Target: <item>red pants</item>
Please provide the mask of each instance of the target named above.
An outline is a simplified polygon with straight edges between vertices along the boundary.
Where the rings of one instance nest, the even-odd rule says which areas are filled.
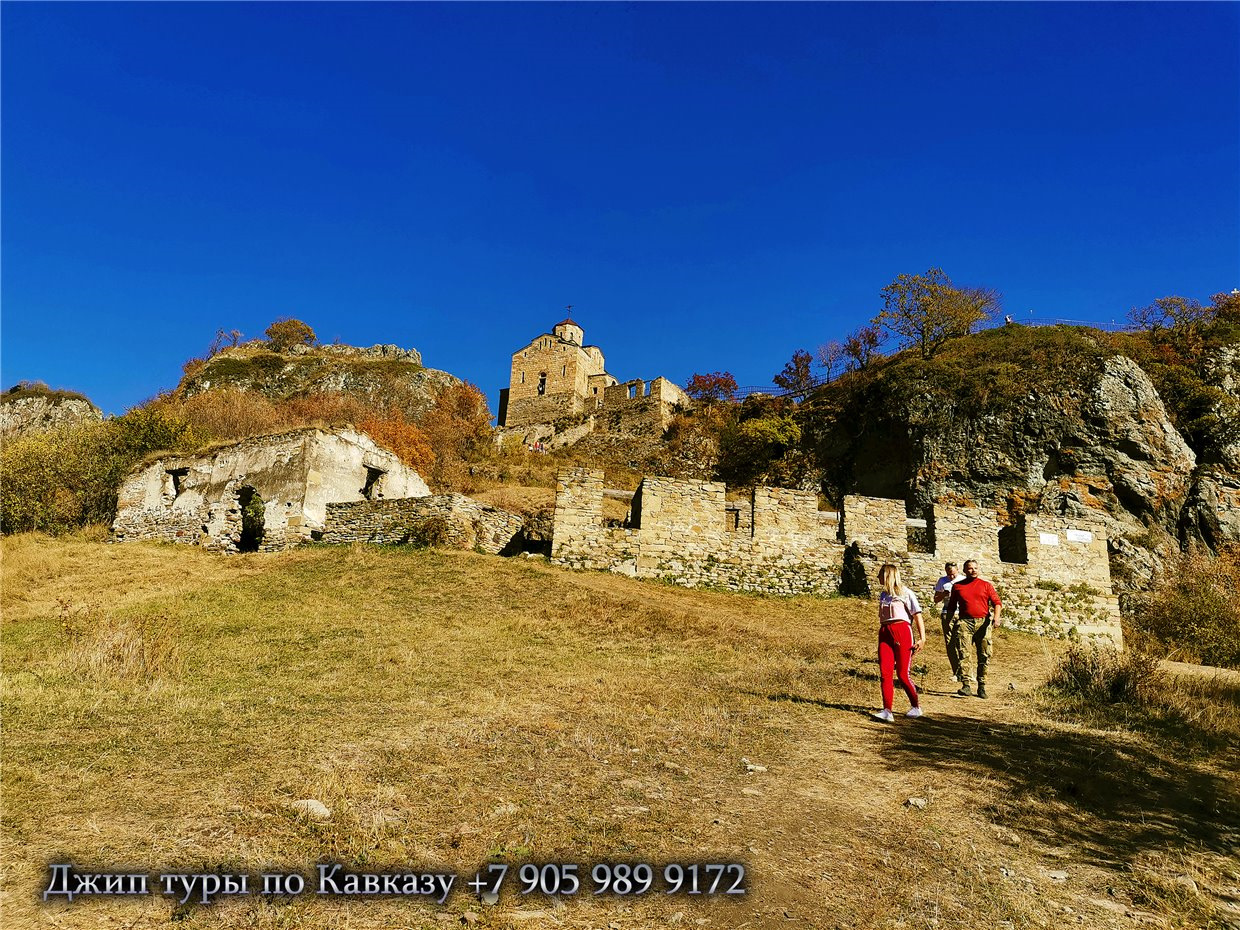
[[[919,706],[918,694],[909,674],[912,655],[912,630],[909,622],[897,621],[880,625],[878,648],[883,706],[887,711],[892,708],[894,693],[893,676],[894,672],[914,708]]]

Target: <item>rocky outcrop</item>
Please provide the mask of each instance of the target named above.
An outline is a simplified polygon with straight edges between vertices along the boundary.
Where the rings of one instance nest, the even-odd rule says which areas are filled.
[[[1102,520],[1110,541],[1114,582],[1118,590],[1143,588],[1184,540],[1199,539],[1214,548],[1240,540],[1240,434],[1209,455],[1193,453],[1146,373],[1133,359],[1107,352],[1105,344],[1083,333],[1062,357],[1018,368],[1006,356],[999,363],[981,357],[966,391],[943,377],[947,365],[895,358],[841,403],[827,428],[824,464],[836,466],[836,473],[824,472],[840,491],[910,500],[909,516],[925,516],[935,502],[958,502],[993,508],[1014,523],[1022,513]],[[1216,383],[1235,395],[1238,379],[1234,346],[1215,359]],[[979,393],[1006,378],[1006,383],[979,402]]]
[[[1115,356],[1103,360],[1095,375],[1054,393],[1030,392],[1022,406],[1003,412],[989,411],[979,417],[959,410],[949,423],[924,435],[920,461],[914,460],[914,496],[927,506],[936,499],[969,499],[1019,512],[1041,512],[1072,515],[1102,514],[1112,537],[1129,535],[1152,526],[1174,528],[1192,480],[1196,457],[1172,424],[1160,397],[1141,368],[1129,359]]]
[[[1206,380],[1219,391],[1214,413],[1220,426],[1199,464],[1180,516],[1179,535],[1182,540],[1200,542],[1215,550],[1226,545],[1240,543],[1240,347],[1232,345],[1216,348],[1202,361]]]
[[[254,391],[272,399],[280,399],[314,393],[338,393],[359,397],[379,406],[394,407],[412,419],[417,419],[433,406],[436,397],[443,388],[462,382],[446,372],[423,367],[420,353],[414,349],[403,349],[393,345],[379,345],[367,348],[337,345],[311,347],[295,346],[287,353],[277,353],[251,344],[226,350],[211,358],[199,369],[186,376],[178,388],[182,396],[189,397],[214,389],[229,388]]]
[[[101,411],[85,398],[77,395],[69,395],[62,392],[32,393],[13,391],[0,397],[0,435],[7,437],[25,435],[103,419]]]

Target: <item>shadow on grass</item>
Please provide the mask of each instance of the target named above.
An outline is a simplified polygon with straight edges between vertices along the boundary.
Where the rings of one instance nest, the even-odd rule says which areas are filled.
[[[898,727],[894,744],[883,749],[883,757],[894,770],[930,766],[947,779],[955,774],[994,778],[1001,787],[987,812],[997,821],[1016,826],[1050,846],[1071,844],[1100,861],[1133,860],[1140,852],[1189,845],[1228,855],[1240,844],[1240,790],[1235,781],[1186,763],[1171,749],[1152,749],[1117,735],[988,722],[970,718],[928,717],[911,726]]]
[[[745,692],[758,697],[765,697],[769,700],[811,705],[827,709],[838,710],[863,716],[870,717],[876,708],[871,706],[865,706],[832,702],[807,697],[786,692],[763,694],[756,692]]]

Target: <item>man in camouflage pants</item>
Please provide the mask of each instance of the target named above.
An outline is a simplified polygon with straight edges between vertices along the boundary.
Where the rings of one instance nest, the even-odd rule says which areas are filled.
[[[953,583],[946,610],[948,621],[959,612],[959,617],[953,628],[952,650],[960,670],[962,686],[956,694],[959,698],[973,695],[971,681],[970,644],[976,652],[977,698],[987,698],[985,680],[988,663],[993,651],[992,625],[999,628],[1002,605],[998,595],[991,583],[979,577],[976,559],[964,562],[964,578]]]

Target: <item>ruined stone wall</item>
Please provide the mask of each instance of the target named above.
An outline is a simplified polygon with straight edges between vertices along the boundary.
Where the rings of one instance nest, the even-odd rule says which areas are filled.
[[[610,432],[660,435],[667,429],[678,405],[689,405],[689,398],[678,386],[664,378],[660,377],[650,382],[634,379],[605,387],[597,428]]]
[[[604,473],[600,470],[574,469],[558,476],[553,522],[552,560],[575,568],[590,569],[607,569],[635,558],[637,530],[603,526]]]
[[[577,469],[559,476],[551,560],[572,567],[609,569],[637,577],[657,578],[692,587],[706,586],[737,590],[770,591],[789,594],[809,591],[828,593],[837,589],[842,552],[834,522],[818,517],[816,495],[782,489],[759,489],[748,502],[726,502],[723,483],[654,477],[645,477],[633,501],[631,527],[611,528],[602,526],[603,472]]]
[[[313,428],[232,443],[204,455],[166,457],[136,470],[125,479],[119,491],[117,515],[112,528],[112,541],[154,540],[191,544],[226,552],[237,552],[242,542],[242,496],[253,491],[263,501],[262,535],[256,551],[275,551],[311,539],[322,530],[328,502],[430,494],[425,482],[390,452],[377,446],[369,437],[351,430],[328,432]]]
[[[511,551],[524,524],[520,516],[485,504],[460,494],[451,493],[426,497],[391,500],[343,502],[328,504],[326,522],[321,541],[329,543],[405,544],[416,538],[429,519],[440,518],[445,522],[448,546],[469,550],[476,549],[493,554]]]
[[[1000,526],[995,511],[972,507],[943,505],[935,508],[932,519],[936,553],[941,556],[939,562],[954,561],[961,565],[967,559],[976,559],[980,563],[991,566],[999,563],[999,540]]]
[[[904,582],[917,593],[930,618],[934,613],[932,593],[945,561],[978,560],[982,576],[994,582],[1004,602],[1005,622],[1022,629],[1058,637],[1103,638],[1121,644],[1118,604],[1111,588],[1105,536],[1100,524],[1079,525],[1070,519],[1038,516],[1019,527],[1028,550],[1027,563],[1001,562],[998,557],[999,524],[994,513],[976,508],[941,506],[932,514],[937,545],[934,553],[909,550],[909,521],[903,501],[846,496],[840,524],[837,514],[818,511],[816,494],[788,489],[755,488],[748,501],[725,501],[726,487],[716,482],[645,477],[634,497],[629,527],[602,526],[603,472],[575,469],[559,476],[552,546],[552,562],[576,568],[606,569],[635,577],[660,579],[691,587],[713,587],[781,593],[837,593],[847,544],[852,544],[873,591],[879,566],[890,559],[900,566]],[[1049,543],[1051,533],[1058,537],[1058,546]],[[959,540],[944,534],[958,531]]]
[[[580,414],[584,410],[582,398],[575,394],[546,395],[522,398],[514,400],[510,394],[506,412],[505,427],[517,427],[530,424],[549,423],[563,418]]]
[[[907,534],[905,504],[901,501],[849,495],[845,497],[843,512],[843,536],[850,543],[857,543],[862,552],[875,558],[886,557],[907,551]]]

